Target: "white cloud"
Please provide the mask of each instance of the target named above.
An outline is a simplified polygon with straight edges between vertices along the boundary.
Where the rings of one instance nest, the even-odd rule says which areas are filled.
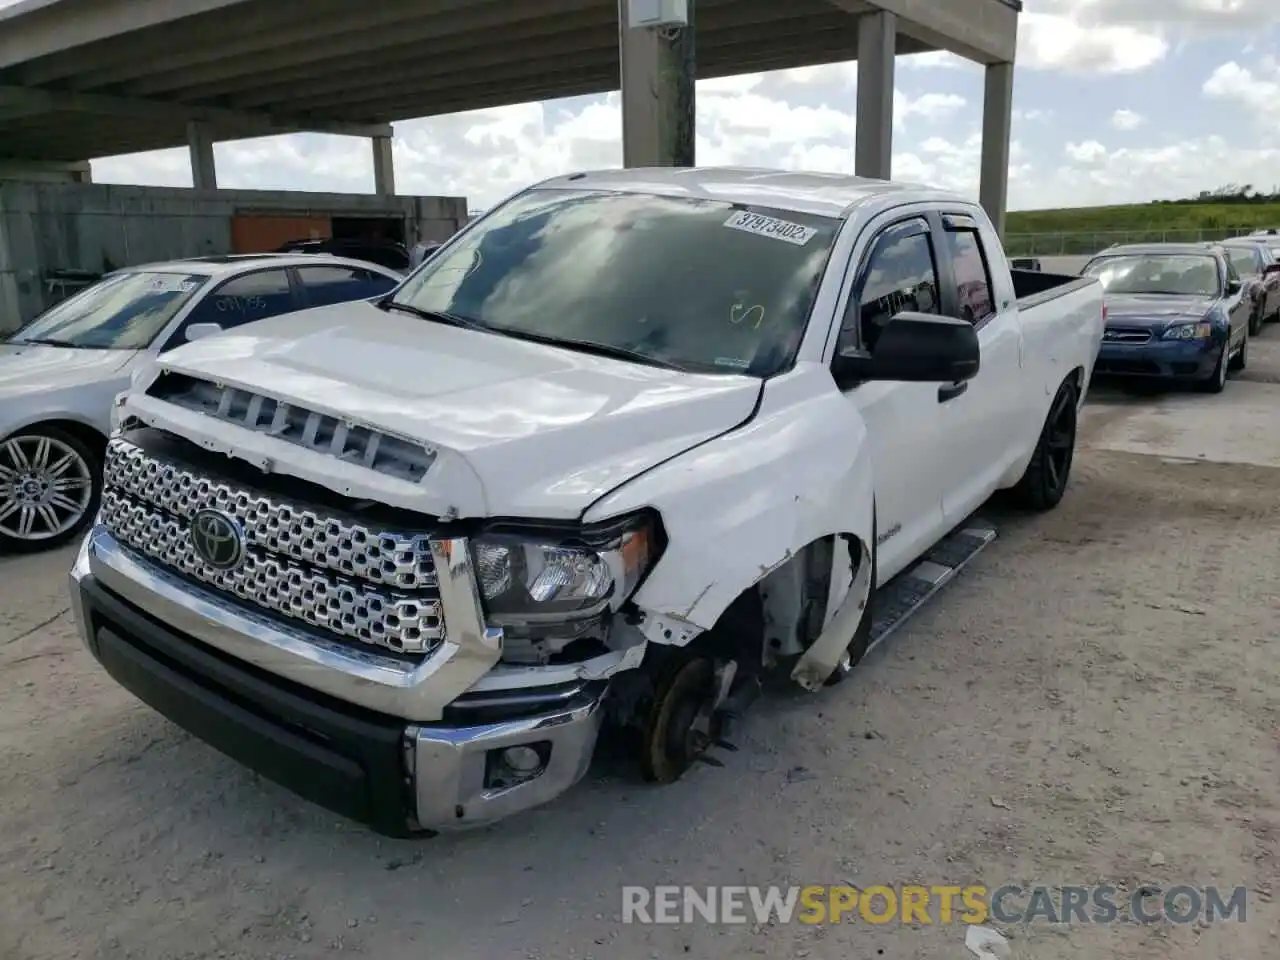
[[[1120,74],[1143,70],[1162,60],[1169,51],[1168,41],[1156,31],[1127,24],[1089,25],[1065,16],[1034,12],[1022,14],[1018,50],[1018,64],[1035,69],[1080,74]]]
[[[1202,89],[1205,95],[1214,99],[1232,101],[1244,107],[1262,123],[1273,126],[1280,120],[1280,63],[1274,57],[1265,57],[1255,62],[1255,67],[1251,69],[1232,61],[1217,67],[1204,83]]]
[[[1108,150],[1104,145],[1094,140],[1079,143],[1068,143],[1065,148],[1066,155],[1071,159],[1081,164],[1090,165],[1098,163],[1107,156]]]
[[[1115,129],[1123,131],[1131,131],[1136,129],[1146,121],[1143,116],[1131,110],[1125,109],[1118,109],[1113,112],[1110,123]]]

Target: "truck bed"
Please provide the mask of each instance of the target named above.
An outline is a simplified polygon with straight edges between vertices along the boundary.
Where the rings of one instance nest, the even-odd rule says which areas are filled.
[[[1092,279],[1078,276],[1027,270],[1011,269],[1014,291],[1020,310],[1038,305],[1065,295],[1077,289],[1093,283]]]

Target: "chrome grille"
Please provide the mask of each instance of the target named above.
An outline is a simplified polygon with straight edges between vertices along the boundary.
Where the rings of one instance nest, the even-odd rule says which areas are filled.
[[[1104,333],[1104,342],[1133,344],[1131,343],[1144,343],[1150,340],[1152,335],[1149,330],[1138,328],[1107,327]]]
[[[348,423],[334,416],[284,402],[266,395],[181,374],[165,373],[158,378],[148,392],[159,399],[192,410],[391,476],[417,483],[424,477],[438,456],[433,448],[398,438],[387,433]]]
[[[153,560],[253,604],[349,638],[407,653],[430,653],[445,635],[436,577],[427,533],[394,533],[329,516],[316,507],[267,496],[147,452],[119,437],[110,440],[105,464],[102,521],[119,541]],[[198,510],[215,509],[239,521],[245,533],[245,561],[232,571],[222,571],[203,563],[192,546],[188,525]]]

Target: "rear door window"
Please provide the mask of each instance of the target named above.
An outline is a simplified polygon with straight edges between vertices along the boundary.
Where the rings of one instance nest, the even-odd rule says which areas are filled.
[[[953,264],[956,287],[957,316],[975,325],[982,325],[994,312],[994,298],[992,292],[992,282],[985,250],[975,225],[948,227],[944,232]],[[968,221],[968,217],[956,219]]]
[[[396,281],[372,271],[340,265],[301,266],[298,271],[307,305],[314,307],[371,298],[388,292],[396,285]]]

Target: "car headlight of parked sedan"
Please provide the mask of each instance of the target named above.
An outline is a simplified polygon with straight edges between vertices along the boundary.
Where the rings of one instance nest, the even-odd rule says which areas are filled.
[[[1192,340],[1209,339],[1212,334],[1212,324],[1206,321],[1191,323],[1180,323],[1166,328],[1162,335],[1163,339],[1174,340]]]

